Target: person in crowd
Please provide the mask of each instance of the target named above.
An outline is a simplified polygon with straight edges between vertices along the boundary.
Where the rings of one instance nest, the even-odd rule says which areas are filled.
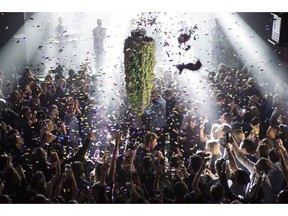
[[[186,106],[182,103],[177,103],[179,104],[176,104],[169,116],[167,118],[167,124],[166,129],[169,134],[170,141],[169,145],[170,143],[169,154],[168,152],[169,157],[173,155],[178,153],[177,149],[178,147],[178,139],[180,132],[181,127],[184,117],[184,116],[187,111],[187,110]]]
[[[94,28],[92,32],[93,32],[93,46],[96,62],[96,68],[99,70],[102,66],[103,63],[105,50],[104,51],[105,46],[106,34],[106,29],[102,27],[102,21],[101,19],[97,19],[97,27]]]
[[[221,158],[222,155],[220,149],[219,143],[217,141],[213,141],[209,140],[206,143],[206,151],[210,153],[210,162],[209,167],[212,173],[215,174],[216,174],[215,162],[220,158]]]
[[[280,94],[275,94],[273,97],[273,106],[274,108],[271,114],[270,119],[270,126],[273,125],[286,124],[287,126],[287,112],[288,110],[287,105]]]
[[[156,86],[155,85],[152,89],[151,94],[151,104],[149,108],[149,127],[150,131],[156,133],[158,137],[158,144],[157,148],[163,152],[164,153],[166,137],[166,133],[165,128],[167,124],[166,123],[166,102],[163,98],[160,93],[156,88]]]
[[[129,100],[123,92],[123,86],[119,91],[115,88],[125,84],[116,82],[113,89],[118,91],[111,99],[108,87],[101,84],[100,73],[95,73],[85,63],[77,66],[63,67],[59,64],[38,80],[29,67],[19,68],[19,76],[12,80],[12,75],[5,72],[0,74],[0,203],[145,203],[287,203],[288,163],[288,152],[287,103],[283,89],[268,85],[263,86],[256,76],[241,69],[230,67],[228,63],[216,65],[217,70],[202,74],[201,82],[194,88],[202,90],[194,94],[189,91],[189,87],[180,82],[180,78],[169,69],[163,69],[154,81],[154,85],[151,91],[151,102],[142,116],[136,116],[129,105]],[[98,26],[93,29],[96,70],[106,73],[104,66],[106,32],[101,20],[97,20]],[[58,29],[59,40],[66,41],[69,36],[60,18]],[[59,56],[63,54],[67,47],[59,47]],[[68,80],[62,75],[69,72]],[[100,93],[104,93],[105,97],[98,97]],[[181,78],[188,75],[181,73]],[[119,102],[119,109],[114,105]],[[164,73],[163,79],[159,78]]]
[[[187,162],[191,154],[196,153],[197,150],[204,150],[205,148],[205,139],[203,131],[203,127],[201,126],[201,122],[199,118],[194,116],[189,120],[189,125],[185,127],[180,135],[179,148],[181,151],[182,156],[184,157],[186,162]]]
[[[263,200],[261,199],[262,202],[267,203],[272,203],[273,201],[272,188],[270,180],[267,174],[271,171],[273,164],[269,159],[265,158],[260,158],[255,162],[252,161],[246,157],[239,147],[235,142],[232,142],[234,152],[235,152],[236,157],[242,165],[246,168],[247,168],[250,173],[250,182],[247,187],[246,193],[246,197],[247,196],[251,198],[253,195],[252,190],[253,192],[253,187],[256,187],[259,182],[259,177],[261,177],[262,185],[258,186],[263,189],[264,195]]]
[[[150,156],[154,159],[152,160],[164,159],[163,153],[159,150],[155,150],[155,148],[158,144],[158,137],[155,133],[151,132],[148,132],[145,136],[144,138],[143,145],[138,147],[136,151],[136,157],[135,161],[136,163],[135,165],[138,172],[138,173],[142,173],[142,161],[145,156]]]

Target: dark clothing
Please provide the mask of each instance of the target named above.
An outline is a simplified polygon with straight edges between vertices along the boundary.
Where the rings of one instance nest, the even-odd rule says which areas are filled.
[[[70,163],[75,161],[79,161],[83,163],[84,165],[86,161],[85,156],[86,153],[91,146],[91,141],[88,139],[86,139],[82,146],[77,152],[74,156],[68,159],[67,159],[66,163]]]
[[[230,112],[230,108],[227,103],[222,104],[218,104],[218,102],[215,106],[214,110],[213,108],[214,114],[215,115],[213,115],[215,119],[213,120],[218,120],[220,117],[221,116],[225,113],[229,113]]]
[[[55,100],[54,99],[54,95],[48,94],[41,94],[39,98],[40,100],[41,105],[46,108],[49,108],[50,106],[50,105],[54,104]]]
[[[136,158],[135,163],[136,161],[135,168],[136,168],[138,173],[141,174],[142,172],[142,161],[145,156],[150,156],[154,161],[155,153],[151,150],[147,150],[145,149],[141,146],[139,146],[136,151]]]
[[[180,143],[180,147],[183,152],[183,155],[186,160],[188,160],[190,155],[191,155],[197,151],[198,150],[204,150],[205,146],[205,143],[201,142],[200,139],[200,130],[197,126],[193,129],[190,128],[192,127],[188,127],[184,129],[182,134],[179,136],[183,137],[183,138]]]
[[[238,168],[243,170],[244,171],[249,175],[250,175],[250,173],[248,169],[243,165],[242,166],[242,162],[241,164],[235,156],[236,165],[237,163]],[[253,155],[249,155],[245,154],[245,155],[248,159],[254,163],[255,163],[257,162],[259,158],[257,156]]]
[[[221,158],[221,155],[213,155],[210,159],[210,169],[213,174],[216,174],[217,173],[215,168],[215,164],[218,159]]]
[[[153,173],[149,172],[150,173],[143,173],[140,175],[140,179],[145,188],[151,198],[153,195],[153,186],[155,175]]]
[[[244,200],[246,199],[237,195],[239,194],[236,194],[232,193],[232,192],[229,187],[227,181],[227,177],[225,173],[221,173],[223,174],[220,174],[220,182],[223,187],[224,187],[225,191],[225,196],[228,202],[230,203],[235,200],[238,200],[243,203],[247,202],[247,200]]]
[[[286,125],[288,124],[288,109],[286,104],[285,104],[278,106],[273,109],[270,119],[270,125],[279,125],[278,120],[279,116],[281,115],[283,120],[285,121],[281,122]]]
[[[261,96],[260,92],[257,87],[253,86],[251,87],[247,87],[249,88],[245,89],[243,93],[244,97],[248,98],[246,97],[252,97],[250,96],[256,95],[260,97]]]
[[[249,123],[243,122],[243,121],[241,122],[235,122],[231,123],[232,131],[236,130],[237,129],[243,129],[241,130],[245,133],[245,137],[249,136],[250,132],[251,134],[252,128]]]
[[[203,195],[206,199],[209,199],[209,192],[210,188],[206,186],[208,185],[207,184],[212,180],[209,176],[205,175],[202,175],[200,178],[199,184],[199,188]],[[184,177],[184,179],[183,180],[188,187],[189,191],[191,192],[193,191],[192,186],[193,181],[195,177],[195,175],[191,175]]]
[[[61,99],[65,97],[66,95],[65,89],[58,87],[56,88],[55,97],[59,102],[60,104]]]
[[[177,101],[176,99],[172,97],[171,99],[167,100],[166,101],[166,118],[168,118],[172,112],[172,111],[174,108],[177,102]]]
[[[13,128],[18,128],[19,126],[20,119],[19,115],[12,110],[8,108],[4,110],[3,110],[2,114],[2,118],[1,122],[2,121],[7,125],[9,125]]]
[[[275,202],[278,194],[282,189],[284,181],[283,175],[281,170],[281,166],[279,162],[275,162],[277,163],[273,163],[272,169],[268,172],[269,181],[270,181],[272,187],[272,191],[273,201]]]
[[[167,132],[169,133],[170,139],[170,155],[173,155],[173,153],[177,153],[178,141],[178,133],[175,131],[180,131],[181,126],[184,118],[184,115],[177,110],[174,109],[171,113],[167,118]]]

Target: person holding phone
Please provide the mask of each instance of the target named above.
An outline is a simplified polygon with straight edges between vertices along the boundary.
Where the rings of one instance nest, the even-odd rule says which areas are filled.
[[[142,173],[142,169],[141,165],[142,161],[145,156],[152,156],[153,161],[156,158],[154,157],[164,158],[164,157],[161,151],[155,151],[155,147],[156,147],[158,143],[157,142],[158,137],[156,134],[156,133],[151,132],[147,132],[147,133],[144,138],[144,142],[143,145],[139,146],[138,147],[136,151],[136,160],[135,158],[136,164],[136,168],[138,172],[139,173],[141,174]]]

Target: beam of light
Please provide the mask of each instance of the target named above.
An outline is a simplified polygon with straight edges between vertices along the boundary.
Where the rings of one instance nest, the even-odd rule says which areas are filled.
[[[26,38],[26,54],[27,64],[35,74],[36,75],[37,75],[44,72],[46,68],[46,62],[48,61],[48,57],[46,55],[47,44],[49,33],[49,13],[33,13],[29,18],[28,16],[24,26]]]
[[[45,67],[45,44],[49,29],[48,28],[47,17],[50,13],[34,13],[27,17],[24,24],[11,38],[5,45],[1,50],[1,56],[3,56],[0,61],[0,65],[5,68],[7,64],[13,64],[18,65],[20,71],[24,70],[24,66],[29,66],[36,76],[39,72],[39,71],[43,71]],[[24,16],[28,16],[25,12]]]
[[[81,65],[85,64],[91,69],[90,72],[97,75],[99,83],[97,92],[99,92],[98,99],[101,106],[109,107],[112,104],[120,104],[117,99],[121,93],[123,95],[124,72],[123,69],[124,55],[123,53],[124,41],[129,34],[130,20],[136,15],[129,13],[98,13],[50,13],[49,30],[49,39],[48,44],[49,46],[46,50],[46,56],[50,58],[46,65],[48,69],[52,69],[56,64],[60,64],[65,67],[66,76],[69,69],[79,70]],[[95,64],[95,57],[93,49],[93,35],[92,31],[97,25],[97,19],[102,19],[102,27],[106,29],[106,33],[107,37],[104,43],[105,56],[102,70],[96,71]],[[65,44],[64,51],[60,53],[56,43],[55,34],[55,28],[58,23],[57,19],[60,15],[63,19],[63,24],[67,26],[69,30],[68,35],[72,39]]]
[[[230,43],[234,48],[236,52],[237,58],[241,60],[243,64],[247,63],[249,70],[257,80],[258,83],[264,87],[268,85],[273,86],[278,83],[282,83],[283,84],[282,88],[287,89],[287,85],[282,82],[284,77],[279,74],[285,74],[285,68],[280,66],[282,65],[277,54],[267,43],[269,42],[263,40],[238,14],[234,13],[220,13],[216,15],[219,19],[219,22],[227,36]],[[266,88],[261,88],[262,91]],[[276,71],[277,75],[275,76]]]
[[[0,52],[0,57],[1,55],[0,62],[0,69],[4,71],[6,74],[6,72],[10,72],[16,69],[17,70],[22,70],[26,64],[25,51],[25,43],[26,37],[24,29],[24,25],[17,30],[17,31],[7,42],[1,49]],[[7,26],[6,28],[11,28],[11,26]],[[23,22],[24,24],[24,19]]]

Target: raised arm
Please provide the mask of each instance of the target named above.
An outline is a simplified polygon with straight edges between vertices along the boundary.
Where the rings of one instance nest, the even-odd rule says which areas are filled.
[[[249,203],[261,203],[261,200],[259,200],[259,192],[263,182],[265,181],[265,174],[263,177],[261,174],[257,180],[257,182],[252,191],[251,194],[250,198]]]
[[[250,134],[251,139],[255,141],[254,142],[258,145],[259,141],[260,141],[259,136],[260,130],[260,126],[259,124],[257,125],[251,125],[252,129],[253,129]]]
[[[225,191],[225,195],[230,201],[231,203],[234,200],[241,200],[239,201],[243,202],[245,201],[244,199],[237,196],[237,194],[232,193],[232,192],[229,187],[228,185],[227,178],[227,166],[226,162],[224,162],[221,167],[220,182],[222,186],[223,186]]]
[[[53,167],[55,167],[56,171],[55,175],[52,178],[47,184],[47,188],[49,188],[49,191],[50,189],[52,193],[52,190],[55,186],[57,182],[60,177],[61,173],[61,169],[60,162],[58,155],[56,151],[52,151],[54,152],[51,152],[51,158],[55,160],[54,164],[53,162]]]
[[[62,174],[59,181],[58,182],[58,183],[54,191],[53,192],[52,197],[58,197],[60,194],[62,189],[63,183],[66,177],[65,174]]]
[[[287,161],[288,159],[288,154],[286,148],[284,147],[282,139],[277,139],[276,144],[276,148],[279,148],[283,154],[285,160]]]
[[[136,171],[135,165],[136,155],[136,150],[133,150],[131,157],[130,166],[130,173],[135,173]]]
[[[109,172],[109,175],[113,183],[114,183],[115,179],[116,171],[116,160],[119,153],[119,147],[121,140],[121,133],[116,133],[115,136],[115,147],[113,151],[112,159],[111,160],[111,164]]]
[[[200,131],[199,132],[199,137],[201,142],[206,142],[207,141],[207,137],[205,137],[204,131],[205,127],[204,123],[200,123],[202,124],[199,126]]]
[[[233,141],[232,143],[233,149],[237,159],[238,159],[240,163],[248,169],[250,173],[252,173],[254,168],[254,166],[255,164],[247,158],[244,154],[244,153],[241,152],[241,150],[238,145],[234,138],[233,137]]]
[[[281,164],[281,168],[283,175],[284,178],[286,182],[287,185],[288,183],[288,168],[287,163],[285,159],[284,155],[281,149],[279,147],[277,150],[277,154],[280,159]]]
[[[75,177],[72,168],[68,173],[64,173],[62,174],[54,191],[52,196],[54,197],[58,197],[61,193],[62,187],[63,187],[63,183],[68,179],[70,179],[72,184],[71,185],[72,196],[71,199],[75,199],[76,200],[78,195],[77,190],[77,185]]]
[[[83,144],[83,145],[75,155],[66,162],[68,162],[81,161],[83,160],[85,155],[87,151],[90,147],[91,145],[91,141],[96,139],[94,133],[90,132],[87,137],[87,138]]]
[[[101,197],[102,201],[105,203],[109,202],[109,199],[106,192],[106,178],[109,167],[109,165],[106,161],[101,167],[100,170],[101,174],[100,172],[100,180],[99,187],[100,185],[99,192],[99,197]]]
[[[192,184],[192,188],[194,192],[194,195],[196,199],[203,196],[203,195],[200,189],[199,188],[199,184],[202,172],[206,169],[204,168],[206,168],[204,159],[202,159],[202,161],[201,166],[196,175],[194,179]]]
[[[133,195],[138,202],[140,199],[144,199],[144,198],[140,196],[140,195],[137,191],[135,187],[134,183],[131,179],[130,182],[131,195]]]
[[[225,141],[224,145],[223,146],[226,150],[228,157],[230,167],[233,172],[237,171],[238,169],[237,164],[235,160],[234,155],[233,156],[232,151],[229,145],[230,144]]]
[[[106,186],[106,178],[109,167],[109,164],[107,162],[103,162],[105,163],[101,166],[100,171],[101,172],[100,175],[100,186]]]
[[[160,191],[160,181],[162,176],[162,172],[164,168],[164,165],[160,164],[156,167],[156,172],[153,184],[153,189],[154,193],[156,191]]]

